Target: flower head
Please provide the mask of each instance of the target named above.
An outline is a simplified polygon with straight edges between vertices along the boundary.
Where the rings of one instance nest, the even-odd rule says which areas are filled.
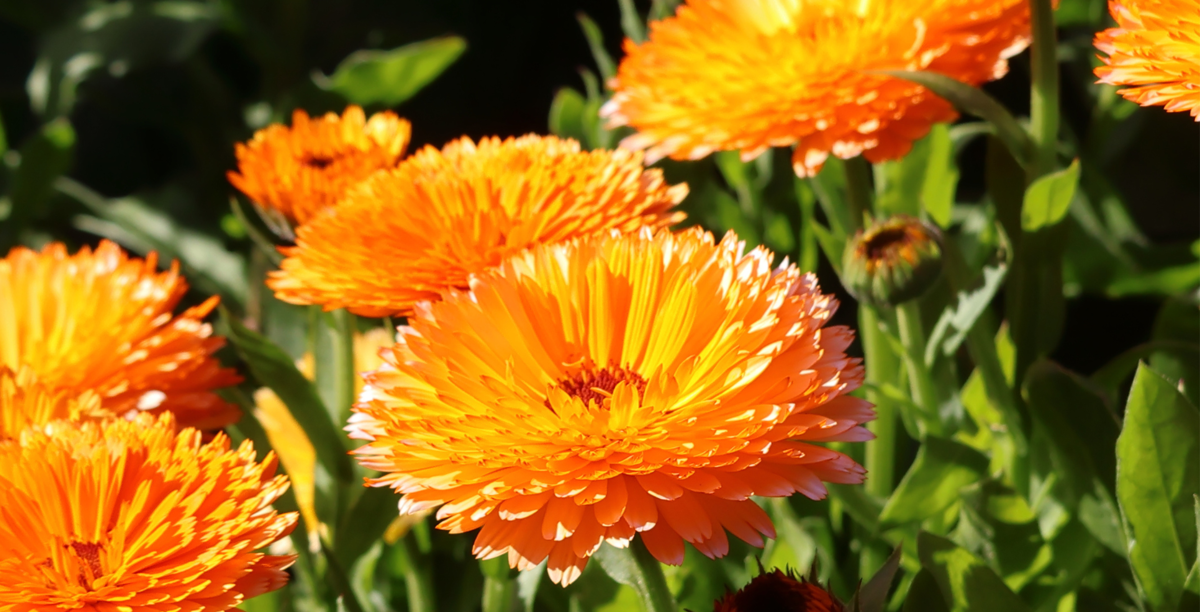
[[[177,435],[172,416],[168,414],[155,418],[145,414],[132,421],[114,420],[76,424],[56,422],[50,432],[30,428],[22,434],[21,443],[0,443],[0,553],[0,609],[22,612],[65,610],[124,610],[131,612],[170,610],[230,610],[243,600],[283,586],[292,557],[269,556],[257,551],[287,535],[296,524],[295,514],[278,514],[269,507],[287,488],[286,477],[276,475],[273,455],[258,464],[249,441],[232,451],[222,433],[205,445],[199,432],[187,428]]]
[[[447,289],[466,287],[469,275],[498,264],[506,256],[537,244],[556,242],[611,229],[631,231],[643,226],[660,227],[683,220],[683,213],[669,210],[687,194],[685,185],[667,186],[660,171],[644,169],[641,154],[624,151],[581,151],[578,142],[551,137],[529,136],[505,139],[489,138],[476,143],[464,137],[439,150],[428,146],[404,161],[397,169],[374,176],[339,205],[336,211],[300,228],[296,246],[283,250],[288,256],[268,283],[281,300],[301,304],[322,304],[327,309],[345,308],[369,316],[407,314],[417,301],[435,299]]]
[[[348,191],[377,171],[394,167],[402,156],[410,138],[410,124],[389,111],[374,114],[368,120],[360,106],[349,106],[340,117],[332,112],[318,118],[311,118],[302,110],[295,110],[291,127],[275,124],[257,132],[248,143],[235,146],[239,169],[227,175],[231,183],[256,203],[280,213],[294,224],[306,223],[320,212],[335,205]]]
[[[920,296],[936,281],[942,271],[941,233],[934,227],[906,214],[877,221],[864,230],[859,230],[854,238],[847,242],[842,269],[842,278],[846,287],[857,299],[879,306],[894,306]]]
[[[862,154],[872,162],[899,158],[937,122],[951,121],[957,116],[950,104],[921,86],[874,72],[884,70],[921,70],[938,72],[973,85],[1001,77],[1008,71],[1006,59],[1023,49],[1029,41],[1029,14],[1025,0],[874,0],[688,0],[673,17],[652,24],[649,40],[641,45],[626,40],[626,53],[613,82],[615,95],[602,111],[613,125],[628,125],[637,130],[621,146],[648,150],[648,158],[698,159],[716,150],[741,150],[743,158],[750,159],[770,147],[796,145],[792,164],[799,176],[815,175],[831,152],[844,160]]]
[[[17,373],[0,364],[0,443],[18,438],[23,430],[31,426],[43,426],[57,420],[81,420],[87,418],[103,418],[109,415],[101,409],[99,396],[89,390],[79,394],[75,390],[54,388],[40,383],[31,368],[25,367]]]
[[[841,612],[845,609],[842,604],[820,585],[803,578],[797,579],[794,573],[776,569],[771,572],[762,572],[743,588],[735,593],[728,595],[714,603],[714,612]]]
[[[1193,0],[1109,0],[1109,9],[1118,26],[1098,33],[1094,44],[1105,56],[1099,57],[1106,65],[1095,68],[1095,73],[1103,83],[1127,87],[1118,92],[1124,97],[1143,106],[1161,105],[1171,112],[1188,112],[1200,122],[1200,11]]]
[[[140,411],[174,411],[180,425],[208,429],[225,426],[237,420],[240,411],[214,394],[213,389],[240,382],[234,370],[225,368],[212,356],[224,343],[202,319],[218,304],[216,296],[173,317],[171,313],[188,288],[175,262],[167,272],[157,272],[157,257],[152,252],[145,260],[129,257],[115,244],[104,240],[95,251],[86,247],[70,256],[62,243],[53,243],[39,252],[16,247],[0,263],[0,365],[14,372],[29,367],[41,384],[77,396],[86,391],[95,391],[108,414],[123,415]]]
[[[867,440],[871,435],[859,424],[874,418],[870,403],[847,394],[862,383],[863,367],[844,353],[854,334],[846,327],[823,327],[836,309],[836,300],[820,293],[815,277],[790,268],[771,269],[772,254],[760,248],[747,253],[731,232],[717,245],[710,234],[694,229],[675,234],[647,229],[630,234],[611,233],[528,250],[475,277],[468,292],[450,292],[442,302],[419,303],[380,371],[372,372],[347,430],[370,443],[356,451],[362,465],[384,472],[371,483],[399,491],[402,514],[438,507],[439,528],[458,533],[480,528],[473,551],[481,559],[507,554],[511,565],[525,570],[546,559],[552,580],[565,584],[573,581],[602,542],[625,547],[638,533],[657,560],[681,564],[685,541],[714,558],[728,552],[727,531],[756,546],[775,533],[769,517],[749,496],[788,496],[797,491],[817,500],[827,494],[823,482],[858,483],[865,473],[852,459],[813,442]]]

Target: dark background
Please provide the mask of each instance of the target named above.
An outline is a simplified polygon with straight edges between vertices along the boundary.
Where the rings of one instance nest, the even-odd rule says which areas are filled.
[[[469,50],[435,82],[395,110],[413,123],[414,146],[439,145],[462,134],[474,137],[546,132],[550,101],[561,86],[582,89],[579,68],[596,68],[575,16],[583,10],[601,25],[610,54],[620,58],[620,19],[616,0],[565,0],[309,1],[245,0],[220,4],[223,17],[189,56],[177,61],[148,62],[118,76],[101,71],[84,80],[69,116],[77,134],[77,147],[68,175],[108,197],[150,193],[171,193],[164,205],[179,223],[220,235],[220,220],[230,212],[224,172],[234,166],[232,142],[248,138],[253,131],[243,119],[247,108],[265,101],[279,120],[295,105],[320,112],[345,105],[314,94],[309,74],[315,69],[330,74],[342,59],[359,48],[387,49],[451,33],[466,38]],[[1102,174],[1117,187],[1138,225],[1155,244],[1187,243],[1200,236],[1200,130],[1188,115],[1152,108],[1136,110],[1121,136],[1129,142],[1116,156],[1103,161]],[[62,0],[0,0],[0,111],[10,147],[17,147],[47,120],[32,110],[25,82],[50,38],[80,16],[84,4]],[[1148,339],[1159,298],[1108,299],[1088,294],[1069,302],[1064,339],[1056,358],[1078,371],[1089,373],[1126,347]],[[1091,112],[1086,93],[1091,35],[1103,20],[1065,26],[1060,35],[1079,50],[1063,71],[1064,124],[1086,151]],[[75,229],[69,221],[78,205],[55,197],[33,221],[34,238],[94,244],[96,237]],[[1014,59],[1011,75],[986,87],[1018,115],[1028,113],[1027,53]],[[973,145],[964,152],[960,199],[974,201],[983,193],[983,147]],[[237,238],[224,236],[231,247],[239,246]]]

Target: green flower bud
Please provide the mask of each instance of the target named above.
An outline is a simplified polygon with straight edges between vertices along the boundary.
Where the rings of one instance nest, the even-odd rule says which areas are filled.
[[[879,306],[894,306],[920,296],[937,280],[942,268],[941,234],[935,227],[907,215],[898,215],[887,219],[878,220],[865,230],[861,230],[846,246],[843,259],[842,280],[848,291],[860,301]]]

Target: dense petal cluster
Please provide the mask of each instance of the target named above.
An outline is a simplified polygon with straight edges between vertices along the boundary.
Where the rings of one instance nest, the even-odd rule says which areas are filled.
[[[919,85],[873,72],[883,70],[921,70],[937,72],[974,85],[1004,76],[1008,58],[1028,45],[1030,27],[1026,0],[873,0],[688,0],[673,17],[652,23],[648,41],[640,45],[626,40],[626,54],[613,83],[616,93],[603,111],[613,125],[628,125],[637,130],[621,146],[648,150],[648,158],[697,159],[717,150],[741,149],[743,158],[752,158],[770,147],[796,145],[792,164],[800,177],[816,174],[830,153],[844,159],[862,154],[872,162],[899,158],[937,122],[950,121],[957,116],[950,104]]]
[[[353,437],[370,441],[356,452],[363,466],[384,472],[371,483],[401,492],[400,510],[409,514],[438,506],[439,528],[456,533],[479,529],[473,552],[482,559],[508,554],[510,564],[523,570],[546,560],[554,582],[571,583],[603,541],[623,547],[638,533],[654,557],[671,564],[682,563],[685,540],[710,557],[728,552],[727,532],[757,546],[774,534],[771,520],[749,496],[826,495],[823,482],[858,483],[865,473],[852,459],[813,442],[867,440],[871,435],[859,425],[875,416],[869,403],[847,394],[862,384],[862,365],[845,354],[854,334],[847,327],[824,327],[837,307],[835,298],[820,293],[815,277],[790,267],[771,269],[772,253],[759,248],[748,253],[731,233],[716,245],[712,236],[695,228],[676,234],[646,229],[632,234],[610,233],[528,250],[473,278],[469,291],[448,293],[443,301],[419,303],[380,370],[366,375],[368,383],[348,428]]]
[[[73,424],[59,421],[47,429],[26,429],[19,443],[0,442],[0,605],[0,609],[15,612],[82,610],[142,612],[231,609],[246,599],[283,586],[292,558],[256,552],[288,534],[297,522],[295,514],[278,514],[269,507],[286,489],[286,478],[276,475],[273,455],[258,464],[249,441],[232,451],[223,434],[202,445],[200,432],[186,428],[179,434],[168,413],[157,418],[141,414],[137,419]]]
[[[0,364],[0,443],[17,439],[22,431],[29,427],[39,427],[58,420],[71,420],[75,421],[110,416],[100,408],[100,399],[94,392],[86,391],[79,393],[72,389],[54,388],[41,383],[31,368],[24,367],[18,373]]]
[[[680,221],[684,214],[670,210],[687,194],[685,185],[666,185],[660,171],[644,169],[642,155],[626,151],[581,151],[578,142],[551,137],[529,136],[508,139],[488,138],[476,143],[465,137],[438,150],[429,146],[411,156],[394,170],[373,176],[331,212],[299,228],[296,246],[283,250],[287,257],[268,282],[281,300],[299,304],[322,304],[327,309],[345,308],[368,317],[408,313],[417,301],[437,299],[442,291],[466,287],[469,275],[500,263],[503,258],[533,245],[557,242],[610,229],[632,231],[644,226],[660,227]]]
[[[93,390],[108,414],[121,415],[137,411],[174,412],[180,425],[210,430],[236,421],[240,411],[214,394],[213,389],[237,383],[240,379],[232,369],[223,368],[213,355],[224,343],[202,319],[218,304],[216,296],[173,317],[171,313],[188,288],[175,262],[167,272],[158,272],[154,253],[145,259],[130,258],[115,244],[104,240],[94,252],[86,247],[69,256],[64,245],[55,242],[39,252],[16,247],[0,263],[0,365],[15,373],[28,367],[40,383],[75,396]]]
[[[1102,83],[1126,87],[1118,92],[1127,99],[1144,106],[1160,105],[1173,112],[1188,112],[1200,122],[1200,12],[1194,0],[1110,0],[1109,9],[1118,26],[1096,34],[1095,46],[1106,55],[1099,57],[1106,64],[1095,69]]]
[[[258,204],[278,212],[294,224],[302,224],[338,202],[346,192],[377,171],[394,167],[401,158],[410,139],[410,123],[387,111],[375,114],[368,119],[359,106],[349,106],[340,117],[332,112],[318,118],[311,118],[302,110],[295,110],[291,127],[275,124],[257,132],[249,143],[236,145],[239,171],[227,173],[231,183]]]

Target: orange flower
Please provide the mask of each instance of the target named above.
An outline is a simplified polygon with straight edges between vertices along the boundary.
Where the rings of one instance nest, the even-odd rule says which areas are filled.
[[[274,476],[275,460],[271,454],[260,464],[249,441],[232,451],[221,433],[210,443],[202,445],[200,433],[189,428],[176,435],[174,419],[167,413],[156,419],[142,414],[135,421],[113,420],[101,423],[55,423],[49,432],[31,429],[22,434],[21,444],[0,443],[0,554],[0,609],[13,612],[68,610],[124,610],[130,612],[170,610],[229,610],[244,600],[284,586],[293,557],[269,556],[256,551],[286,536],[296,524],[296,514],[278,514],[269,507],[287,488],[286,477]]]
[[[805,579],[797,579],[793,572],[784,572],[776,568],[773,572],[763,572],[739,591],[725,596],[714,604],[714,612],[843,612],[844,606],[826,590],[816,583]]]
[[[0,443],[17,438],[29,426],[42,426],[57,420],[79,420],[85,418],[102,418],[108,415],[100,408],[100,399],[94,392],[88,391],[78,394],[69,389],[56,389],[40,383],[31,369],[26,367],[17,373],[0,364]]]
[[[796,145],[792,163],[798,176],[813,176],[831,153],[846,160],[861,154],[873,162],[899,158],[937,122],[952,121],[958,116],[950,104],[917,84],[870,72],[882,70],[921,70],[937,72],[975,85],[1003,76],[1007,70],[1007,59],[1028,45],[1030,25],[1026,0],[886,0],[871,2],[856,0],[689,0],[673,17],[652,23],[649,41],[640,45],[626,40],[626,56],[612,84],[616,93],[602,111],[612,125],[629,125],[638,131],[621,143],[625,148],[648,149],[648,158],[699,159],[714,151],[740,149],[743,159],[752,159],[770,147]]]
[[[1194,0],[1109,0],[1109,10],[1119,26],[1097,33],[1094,45],[1108,57],[1100,56],[1105,65],[1096,68],[1095,73],[1103,83],[1128,87],[1117,92],[1127,99],[1143,106],[1162,105],[1169,112],[1188,112],[1200,122],[1200,13]]]
[[[470,274],[498,264],[504,257],[534,245],[562,241],[612,228],[630,232],[642,226],[662,227],[683,220],[683,213],[670,211],[686,194],[686,185],[665,185],[660,170],[644,170],[641,154],[624,151],[581,151],[578,142],[531,135],[514,139],[487,138],[477,144],[465,137],[438,150],[429,146],[411,156],[395,170],[375,175],[331,213],[300,228],[296,247],[284,249],[288,257],[267,282],[281,300],[298,304],[322,304],[328,310],[343,308],[368,316],[407,314],[417,301],[434,299],[449,288],[465,288]]]
[[[846,327],[824,327],[837,303],[818,289],[816,278],[790,267],[771,270],[772,253],[760,248],[746,254],[732,232],[716,245],[711,235],[694,228],[677,234],[646,229],[633,234],[609,234],[531,249],[474,278],[470,292],[450,292],[442,302],[418,304],[382,369],[366,375],[368,384],[348,428],[352,437],[370,441],[356,452],[363,466],[384,472],[370,483],[399,491],[402,514],[438,507],[439,528],[455,533],[479,529],[473,552],[482,559],[507,554],[510,565],[524,570],[547,559],[551,579],[564,585],[574,581],[602,542],[625,547],[638,532],[651,553],[663,563],[681,564],[686,540],[711,558],[728,553],[727,531],[756,546],[775,534],[771,521],[749,496],[783,497],[798,492],[817,500],[827,494],[823,482],[860,483],[865,471],[850,458],[812,442],[866,440],[872,436],[858,425],[874,417],[870,403],[847,394],[863,381],[861,362],[844,355],[854,333]]]
[[[25,248],[14,248],[0,263],[0,365],[16,372],[25,366],[33,371],[41,384],[77,395],[95,390],[108,414],[122,415],[138,411],[174,411],[181,426],[210,429],[236,422],[240,410],[217,397],[211,390],[240,382],[234,370],[225,368],[212,356],[224,343],[202,319],[218,304],[215,296],[173,318],[171,313],[188,288],[174,262],[168,272],[156,272],[157,258],[153,253],[145,260],[130,258],[115,244],[104,240],[94,252],[87,247],[69,256],[64,245],[54,242],[39,253]]]
[[[349,106],[340,118],[332,112],[313,120],[302,110],[295,110],[291,128],[275,124],[257,132],[247,144],[238,144],[235,149],[240,171],[226,174],[231,183],[255,202],[278,212],[295,224],[303,224],[324,210],[333,206],[351,189],[377,171],[395,166],[402,156],[409,141],[411,129],[408,122],[387,111],[375,114],[368,120],[360,106]]]

